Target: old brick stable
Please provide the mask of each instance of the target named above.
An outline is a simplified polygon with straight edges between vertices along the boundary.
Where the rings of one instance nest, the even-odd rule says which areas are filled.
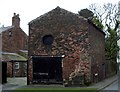
[[[93,24],[88,20],[78,15],[68,11],[60,8],[59,6],[51,11],[29,22],[29,26],[28,53],[29,57],[28,64],[28,83],[30,84],[46,82],[50,83],[54,83],[63,82],[63,80],[65,84],[76,84],[78,85],[91,83],[99,81],[105,78],[105,48],[105,34],[100,30]]]

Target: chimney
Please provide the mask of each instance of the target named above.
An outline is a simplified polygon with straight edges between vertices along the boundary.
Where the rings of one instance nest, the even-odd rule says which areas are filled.
[[[19,14],[17,14],[17,16],[15,12],[12,18],[12,26],[19,28],[20,26],[20,21]]]

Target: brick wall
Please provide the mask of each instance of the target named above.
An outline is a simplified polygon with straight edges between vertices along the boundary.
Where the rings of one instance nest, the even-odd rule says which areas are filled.
[[[17,62],[13,61],[15,62],[7,62],[7,76],[10,77],[23,77],[27,76],[27,62],[21,62],[23,61],[19,62],[19,69],[15,69],[15,63]]]
[[[10,29],[3,32],[2,33],[2,52],[3,52],[18,53],[20,49],[21,50],[27,50],[27,46],[28,48],[27,43],[28,45],[27,40],[27,36],[25,32],[22,32],[24,31],[20,28],[19,28],[14,27]],[[12,66],[11,68],[12,64],[8,62],[8,63],[7,67],[8,65],[7,70],[7,76],[13,77],[12,76]],[[20,71],[21,72],[20,68],[19,71],[18,69],[19,73],[17,73],[17,76],[27,76],[25,75],[24,75],[24,71],[22,75],[21,75]],[[10,37],[9,32],[11,32],[11,36]]]
[[[95,39],[99,41],[99,40],[96,35],[94,38],[92,34],[97,34],[101,36],[101,40],[104,36],[99,30],[93,27],[86,19],[82,17],[67,11],[58,7],[57,8],[41,16],[34,20],[29,23],[29,35],[28,50],[29,60],[28,65],[29,65],[28,69],[29,81],[32,82],[32,62],[29,58],[33,55],[39,55],[58,56],[65,55],[65,57],[63,60],[63,79],[65,80],[69,80],[71,76],[72,77],[79,75],[84,75],[85,79],[85,81],[90,82],[91,80],[91,56],[90,49],[94,50],[92,43],[93,45],[92,39]],[[45,46],[42,41],[42,38],[46,35],[52,35],[54,38],[53,44],[50,46]],[[96,31],[90,33],[91,29],[92,30]],[[95,53],[97,54],[97,50]],[[101,59],[100,61],[97,62],[101,62]]]
[[[9,77],[13,77],[13,67],[11,66],[13,66],[11,62],[7,62],[7,76]]]
[[[12,18],[12,26],[7,27],[5,27],[9,29],[4,30],[2,33],[2,52],[14,53],[18,53],[20,49],[21,50],[27,50],[28,46],[28,39],[27,35],[20,27],[20,21],[19,14],[14,13],[13,17]],[[8,76],[12,76],[12,64],[8,62],[7,68],[9,68],[7,70]],[[21,73],[17,74],[17,75],[21,75],[19,74]],[[2,28],[0,29],[5,29],[3,28]],[[0,39],[1,41],[1,37]],[[1,49],[1,45],[0,47]]]
[[[2,51],[5,52],[14,52],[15,53],[19,51],[20,50],[27,50],[27,34],[26,36],[25,32],[22,32],[24,31],[20,28],[19,28],[14,27],[6,31],[2,32]],[[11,36],[10,37],[9,32],[11,32]]]
[[[90,35],[89,36],[90,40],[89,38],[91,45],[90,53],[91,57],[91,62],[92,60],[91,65],[91,78],[92,76],[91,80],[94,82],[96,82],[104,79],[105,77],[105,34],[99,30],[99,29],[94,26],[93,27],[92,25],[88,27],[90,28],[89,33]],[[99,74],[96,76],[94,75]]]
[[[14,73],[13,76],[20,77],[26,77],[27,75],[27,62],[19,62],[19,69],[15,69],[15,62],[13,65],[14,69],[13,67],[14,71],[13,69]]]

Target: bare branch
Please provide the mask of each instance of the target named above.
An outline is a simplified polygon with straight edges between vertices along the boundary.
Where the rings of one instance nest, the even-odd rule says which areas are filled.
[[[91,7],[89,8],[94,14],[94,16],[96,16],[104,26],[104,28],[106,28],[108,25],[111,29],[112,28],[116,29],[117,25],[117,21],[116,21],[118,18],[118,16],[120,12],[118,12],[118,8],[116,4],[108,3],[106,4],[104,4],[103,7],[98,5],[99,4],[92,4],[88,7]],[[107,26],[106,25],[107,23]]]

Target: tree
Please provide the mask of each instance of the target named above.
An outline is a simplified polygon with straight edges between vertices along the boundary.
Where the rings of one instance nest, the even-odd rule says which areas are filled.
[[[119,49],[118,44],[117,46],[117,42],[119,39],[119,32],[118,28],[120,23],[118,19],[118,18],[120,15],[119,16],[119,11],[117,5],[114,4],[114,5],[110,3],[106,4],[102,5],[104,6],[97,6],[96,4],[92,4],[90,5],[90,9],[94,14],[94,15],[98,21],[97,23],[99,24],[97,25],[96,26],[100,27],[100,26],[97,26],[100,25],[100,23],[104,26],[103,30],[106,34],[106,38],[105,42],[106,42],[105,44],[106,58],[110,60],[112,65],[115,71],[116,69],[117,71],[117,56]],[[102,25],[101,27],[102,28]]]
[[[107,59],[113,59],[111,60],[116,61],[117,53],[118,49],[117,40],[117,33],[114,31],[115,30],[108,27],[108,29],[107,29],[110,34],[109,37],[106,38],[106,49],[105,47],[106,51],[107,54],[105,55],[109,58]]]
[[[109,37],[106,38],[105,49],[106,53],[106,57],[111,63],[112,69],[114,72],[115,70],[117,74],[117,56],[119,49],[118,45],[117,44],[117,34],[115,30],[108,27],[108,30],[110,34]]]
[[[120,31],[116,29],[118,28],[120,23],[118,19],[119,15],[119,13],[118,6],[116,4],[108,3],[106,4],[105,4],[102,6],[100,6],[96,4],[91,4],[89,7],[89,9],[93,12],[95,17],[97,17],[97,18],[104,26],[104,32],[105,32],[107,36],[109,36],[109,32],[107,31],[108,27],[112,29],[114,29],[114,32],[115,30],[118,34],[119,32]]]

